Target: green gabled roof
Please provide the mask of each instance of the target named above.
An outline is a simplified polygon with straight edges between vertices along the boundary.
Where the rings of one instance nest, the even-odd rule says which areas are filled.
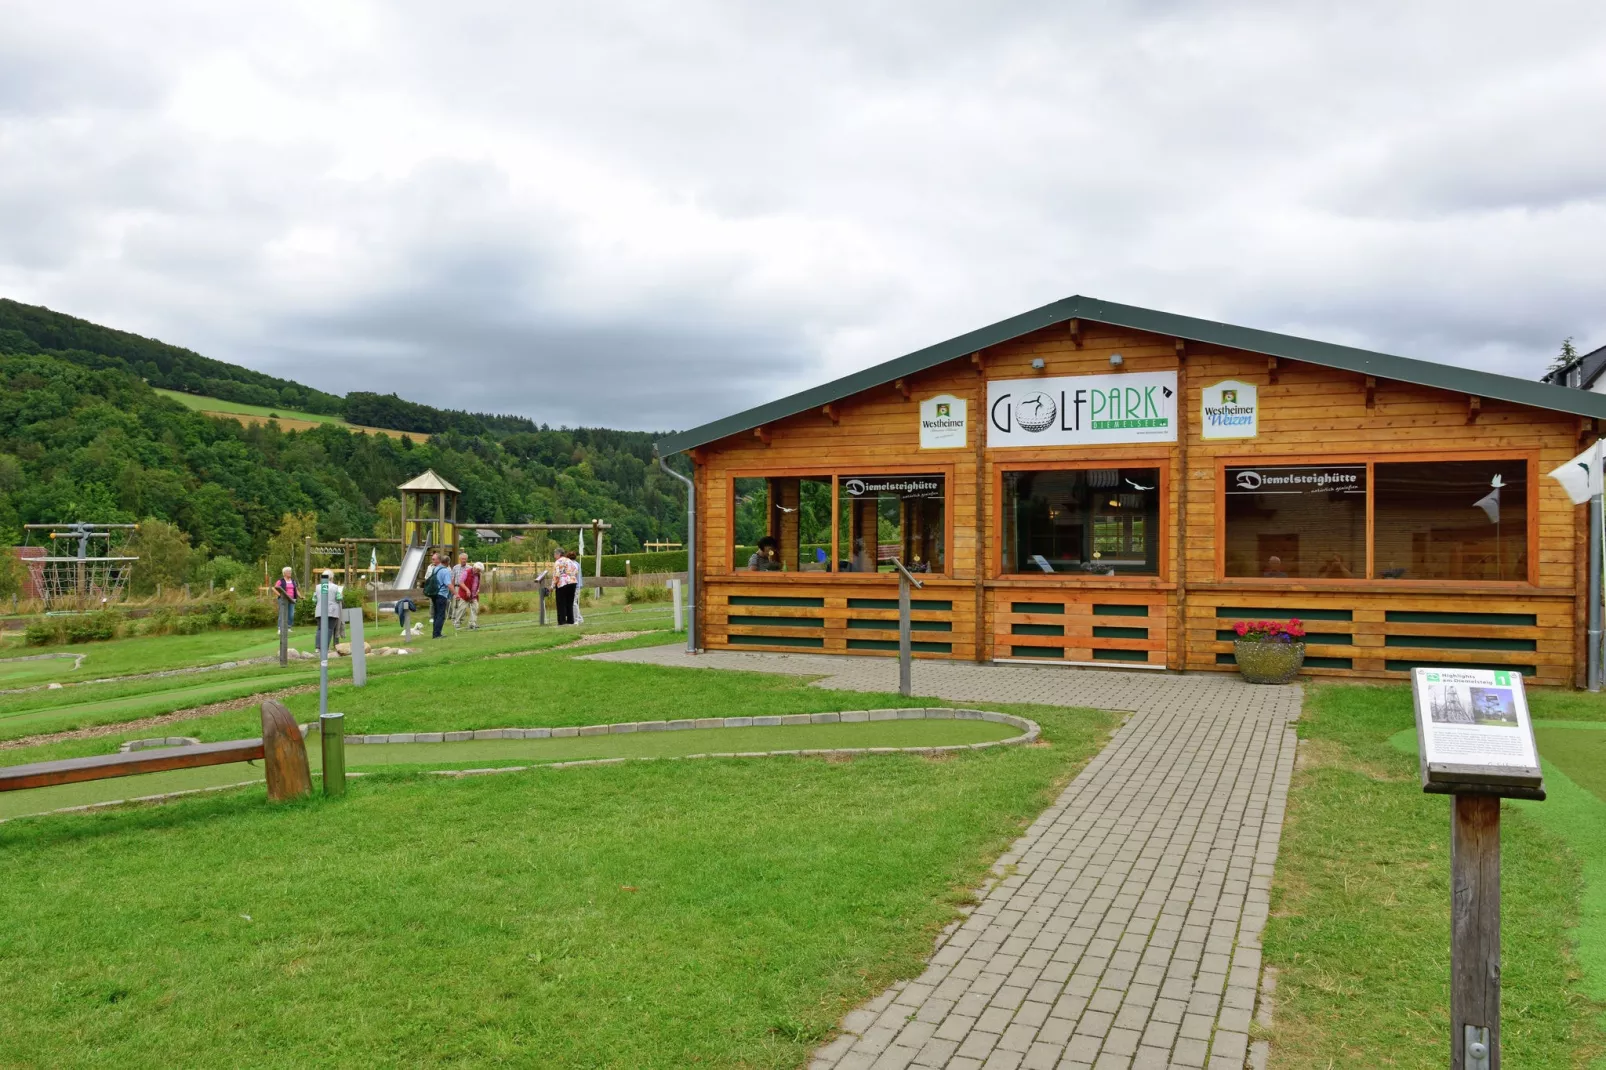
[[[1321,365],[1367,375],[1589,417],[1606,418],[1606,395],[1528,380],[1120,304],[1078,295],[1072,296],[824,384],[660,440],[656,448],[666,456],[764,425],[823,405],[1074,318]]]

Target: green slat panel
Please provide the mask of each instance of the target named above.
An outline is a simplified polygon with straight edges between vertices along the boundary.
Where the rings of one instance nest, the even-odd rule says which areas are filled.
[[[1537,675],[1537,667],[1530,665],[1511,665],[1439,660],[1431,662],[1419,660],[1390,660],[1385,662],[1385,669],[1389,671],[1408,672],[1417,667],[1438,667],[1517,672],[1527,676]]]
[[[824,608],[824,597],[813,597],[751,596],[731,595],[727,603],[734,606],[764,606]]]
[[[1092,649],[1092,659],[1101,660],[1131,662],[1148,662],[1148,652],[1139,650]]]
[[[895,610],[899,608],[898,598],[883,599],[877,598],[848,598],[847,607],[851,609],[888,609]],[[911,609],[931,611],[952,611],[953,604],[951,600],[941,600],[915,597],[911,596]]]
[[[859,639],[848,639],[846,645],[848,649],[865,649],[898,651],[899,647],[898,641]],[[911,652],[951,653],[952,645],[947,643],[911,641]]]
[[[1350,633],[1324,632],[1307,632],[1305,642],[1312,644],[1343,645],[1352,645],[1354,636]],[[1216,634],[1218,641],[1234,641],[1238,638],[1235,632],[1229,629],[1219,629]]]
[[[1532,639],[1515,639],[1484,637],[1457,637],[1386,635],[1384,646],[1389,647],[1432,648],[1443,649],[1477,649],[1519,651],[1537,651],[1537,641]]]
[[[1064,659],[1064,649],[1060,647],[1032,646],[1018,646],[1011,646],[1011,656],[1019,658],[1041,658]]]
[[[1217,607],[1216,614],[1217,618],[1248,619],[1263,619],[1284,620],[1295,618],[1306,621],[1315,620],[1353,621],[1353,614],[1352,610],[1304,608],[1300,609],[1248,607],[1224,607]]]
[[[867,620],[854,618],[847,621],[848,629],[869,630],[896,630],[900,623],[895,620]],[[933,631],[952,632],[952,622],[911,619],[911,631]]]
[[[1093,616],[1121,616],[1144,617],[1149,616],[1150,606],[1144,605],[1094,604],[1093,609]]]
[[[784,627],[823,627],[824,623],[823,618],[746,615],[732,615],[727,618],[729,624],[738,625]]]
[[[1063,625],[1016,623],[1011,625],[1011,633],[1017,635],[1054,636],[1063,636],[1065,632]]]
[[[1063,603],[1012,602],[1011,607],[1011,612],[1018,614],[1035,613],[1064,614],[1065,608]]]
[[[1385,613],[1386,622],[1413,623],[1475,624],[1502,626],[1537,626],[1537,617],[1533,614],[1441,612],[1433,611],[1402,611],[1390,610]]]
[[[1094,626],[1092,630],[1093,636],[1099,638],[1130,639],[1147,639],[1150,631],[1146,628],[1102,626]]]
[[[812,648],[823,648],[824,642],[823,637],[760,636],[755,635],[728,635],[725,640],[730,644],[743,645],[792,646]]]

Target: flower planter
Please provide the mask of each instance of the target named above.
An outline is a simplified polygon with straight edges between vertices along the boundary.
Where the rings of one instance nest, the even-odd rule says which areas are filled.
[[[1305,643],[1299,642],[1259,641],[1241,639],[1234,641],[1234,654],[1241,677],[1248,682],[1258,684],[1286,684],[1294,679],[1302,666],[1305,654]]]

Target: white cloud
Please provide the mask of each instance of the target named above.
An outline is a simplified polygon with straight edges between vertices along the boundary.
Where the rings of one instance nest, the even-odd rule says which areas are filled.
[[[646,427],[687,426],[1075,292],[1533,376],[1565,335],[1605,345],[1606,152],[1596,130],[1606,95],[1606,10],[1549,2],[1511,9],[1476,3],[1016,5],[827,3],[787,11],[706,0],[589,5],[305,3],[258,8],[156,0],[143,4],[12,5],[0,60],[0,291],[334,390],[376,388],[473,409],[524,412],[539,419]]]

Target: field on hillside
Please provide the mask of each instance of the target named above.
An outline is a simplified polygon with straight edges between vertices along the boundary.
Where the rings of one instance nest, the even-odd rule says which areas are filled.
[[[1042,724],[1041,743],[943,755],[909,754],[659,761],[454,778],[424,773],[449,753],[443,745],[373,747],[344,799],[268,805],[259,785],[95,812],[17,818],[0,825],[7,876],[0,889],[0,1029],[7,1065],[453,1065],[798,1067],[848,1008],[922,967],[937,931],[954,919],[995,858],[1105,739],[1116,719],[1096,711],[1002,706]],[[821,691],[804,679],[580,660],[590,651],[669,639],[662,632],[571,649],[577,630],[529,626],[414,643],[416,655],[375,660],[376,677],[360,692],[343,680],[331,697],[355,733],[508,726],[553,727],[717,715],[744,717],[933,704],[892,695]],[[729,742],[651,733],[469,745],[474,766],[609,754],[620,746],[749,747],[819,735],[899,745],[907,733],[941,733],[918,744],[967,741],[990,726],[896,719],[878,724],[734,729]],[[114,750],[120,739],[151,734],[151,726],[126,725],[107,734],[0,750],[0,764]],[[255,708],[197,711],[159,730],[208,740],[256,734]],[[315,713],[315,694],[286,697],[298,719]],[[221,653],[213,644],[182,657],[203,664]],[[152,639],[141,661],[170,663]]]
[[[378,428],[352,424],[337,416],[309,413],[200,396],[162,388],[155,388],[155,392],[176,401],[193,410],[217,415],[234,417],[247,424],[266,422],[273,418],[284,430],[307,430],[322,424],[329,424],[353,430],[399,437],[406,436],[417,442],[429,441],[428,433]]]

